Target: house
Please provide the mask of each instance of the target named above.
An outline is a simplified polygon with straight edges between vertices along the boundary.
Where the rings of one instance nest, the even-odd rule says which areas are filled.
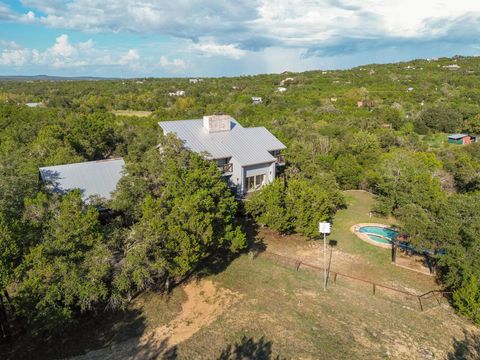
[[[457,64],[451,64],[449,65],[444,65],[443,68],[446,68],[452,70],[456,70],[460,69],[460,66]]]
[[[39,170],[41,180],[50,191],[57,193],[64,194],[74,189],[80,189],[83,200],[87,202],[91,196],[99,196],[107,200],[111,199],[111,194],[115,191],[117,184],[121,177],[125,164],[121,157],[116,159],[110,159],[68,164],[55,166],[41,167]]]
[[[203,79],[199,78],[191,78],[190,80],[189,78],[189,83],[196,84],[200,82],[203,82]]]
[[[278,87],[277,90],[279,92],[286,92],[287,90],[287,88],[283,87]]]
[[[252,97],[251,100],[252,100],[252,104],[261,104],[263,100],[262,101],[262,97]]]
[[[412,87],[408,87],[407,90],[409,92],[411,92],[415,89]]]
[[[280,85],[283,85],[288,82],[293,82],[294,80],[294,78],[290,77],[288,77],[286,78],[282,80],[281,79]]]
[[[169,96],[176,97],[185,96],[185,91],[181,90],[179,90],[175,92],[169,92]]]
[[[475,136],[471,136],[467,134],[452,134],[448,136],[448,143],[453,144],[457,144],[464,145],[469,144],[473,142],[476,142],[476,138]]]
[[[42,106],[44,104],[41,102],[31,102],[24,104],[28,107],[33,108]]]
[[[185,142],[185,147],[195,152],[205,154],[207,159],[216,162],[222,174],[236,194],[241,195],[254,191],[273,181],[278,172],[285,164],[285,159],[281,152],[287,147],[282,143],[264,127],[244,128],[234,119],[227,115],[205,116],[201,119],[172,121],[163,121],[158,123],[165,134],[172,133]]]

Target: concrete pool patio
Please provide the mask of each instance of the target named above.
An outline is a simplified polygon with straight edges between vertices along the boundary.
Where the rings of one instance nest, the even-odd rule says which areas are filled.
[[[350,227],[350,231],[362,240],[370,244],[375,246],[380,247],[387,249],[391,249],[392,247],[391,243],[384,243],[373,240],[368,236],[371,233],[363,232],[359,232],[360,228],[365,227],[376,227],[388,229],[393,229],[392,225],[388,225],[377,223],[360,223],[354,225]],[[384,237],[378,234],[372,233],[372,235],[379,236]]]
[[[400,250],[397,255],[397,259],[394,265],[408,270],[417,272],[426,275],[431,276],[435,276],[423,262],[423,256],[411,254],[409,255],[403,254]],[[389,225],[377,223],[359,223],[350,227],[350,231],[360,239],[372,245],[385,249],[392,249],[392,245],[390,242],[386,243],[381,242],[373,240],[368,235],[378,236],[386,238],[386,237],[374,233],[362,232],[358,231],[363,227],[378,227],[387,229],[393,229],[397,228],[393,225]]]

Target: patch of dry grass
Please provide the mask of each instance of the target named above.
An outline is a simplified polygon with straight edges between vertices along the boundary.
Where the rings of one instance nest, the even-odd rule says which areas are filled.
[[[147,117],[149,116],[154,112],[150,111],[145,111],[127,110],[114,110],[111,112],[117,116],[121,116],[138,117]]]

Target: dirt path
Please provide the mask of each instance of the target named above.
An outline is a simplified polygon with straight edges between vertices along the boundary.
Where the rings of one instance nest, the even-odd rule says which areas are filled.
[[[160,357],[164,357],[175,352],[175,346],[189,338],[202,328],[215,320],[228,307],[240,297],[229,290],[222,288],[218,288],[211,280],[190,281],[184,288],[188,298],[177,317],[167,324],[143,335],[139,338],[133,339],[101,349],[89,352],[87,354],[72,358],[76,360],[111,359],[151,359]]]

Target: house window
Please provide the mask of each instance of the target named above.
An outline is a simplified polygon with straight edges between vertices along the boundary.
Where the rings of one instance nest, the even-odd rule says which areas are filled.
[[[254,191],[258,189],[264,184],[265,180],[265,174],[261,174],[261,175],[246,177],[246,181],[245,181],[247,192],[249,192]]]

